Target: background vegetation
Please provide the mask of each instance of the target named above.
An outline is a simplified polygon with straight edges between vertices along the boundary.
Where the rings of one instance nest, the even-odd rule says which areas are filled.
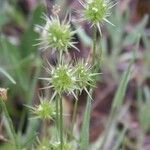
[[[112,15],[108,18],[116,27],[106,24],[102,28],[102,38],[97,34],[98,41],[97,42],[98,48],[101,53],[97,60],[97,67],[102,74],[98,75],[98,79],[93,94],[93,100],[90,104],[86,101],[87,93],[83,91],[78,100],[77,117],[75,124],[76,137],[79,137],[79,131],[81,128],[81,145],[85,148],[87,145],[90,150],[99,150],[103,144],[103,149],[110,150],[129,150],[138,150],[136,149],[146,150],[150,149],[150,70],[150,17],[150,7],[149,9],[150,2],[145,0],[141,1],[137,0],[132,1],[128,0],[120,0],[116,6],[112,9]],[[37,23],[42,25],[43,21],[42,17],[43,13],[50,14],[53,1],[27,0],[0,0],[0,88],[8,88],[8,97],[7,101],[1,103],[1,109],[4,113],[0,118],[0,150],[12,149],[10,141],[21,145],[22,149],[37,149],[37,144],[41,150],[40,145],[37,139],[37,134],[42,135],[43,124],[39,120],[31,119],[32,115],[27,106],[34,106],[39,104],[39,96],[50,97],[51,94],[49,90],[44,91],[39,89],[45,86],[45,82],[38,79],[46,74],[44,67],[47,65],[46,58],[52,64],[56,64],[56,55],[48,51],[44,52],[35,45],[39,36],[35,26]],[[79,28],[79,23],[72,22],[72,29],[78,29],[75,38],[78,42],[77,46],[80,52],[75,51],[71,48],[69,51],[70,55],[68,59],[88,58],[90,60],[90,52],[92,45],[92,32],[88,23],[81,23]],[[60,5],[61,12],[60,18],[64,18],[66,12],[71,13],[72,20],[77,16],[73,9],[80,9],[80,5],[78,1],[65,0],[67,1],[57,0],[54,2]],[[75,102],[71,96],[64,95],[63,100],[64,114],[68,114],[64,118],[66,127],[69,128],[72,122],[73,107]],[[56,133],[52,122],[49,124],[52,128],[47,131],[52,135]],[[90,144],[88,145],[88,135]],[[90,129],[88,132],[88,124]],[[12,120],[9,119],[9,114]],[[87,123],[90,119],[90,124]],[[130,61],[132,64],[130,67]]]

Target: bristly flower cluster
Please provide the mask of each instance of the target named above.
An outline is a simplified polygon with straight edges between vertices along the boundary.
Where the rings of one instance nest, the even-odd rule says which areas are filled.
[[[108,18],[106,17],[110,16],[110,9],[116,4],[114,4],[108,0],[87,0],[87,2],[82,2],[79,0],[80,3],[83,7],[83,9],[81,13],[82,17],[81,21],[87,21],[91,24],[93,25],[91,26],[98,26],[96,27],[100,30],[99,31],[101,35],[101,29],[100,27],[102,23],[103,25],[103,22],[106,22],[112,25],[114,25],[106,19]]]
[[[91,71],[91,67],[87,65],[89,64],[84,64],[84,62],[80,62],[75,65],[75,66],[63,64],[60,64],[54,67],[51,66],[50,70],[48,67],[47,69],[49,76],[48,78],[39,78],[48,82],[48,86],[43,89],[52,88],[54,89],[54,93],[52,97],[52,99],[58,94],[63,94],[64,92],[70,94],[72,94],[77,100],[77,97],[75,93],[75,91],[80,91],[85,90],[89,95],[87,88],[88,87],[93,87],[95,83],[94,83],[92,78],[97,75],[99,74],[97,73],[92,73]]]
[[[55,113],[56,114],[54,105],[52,103],[45,99],[40,99],[40,104],[35,106],[36,107],[32,107],[26,106],[30,108],[34,116],[33,118],[36,118],[44,120],[53,119],[55,117]]]
[[[87,89],[87,87],[95,87],[95,82],[93,78],[94,78],[94,76],[98,75],[98,73],[94,73],[90,72],[92,71],[91,65],[90,67],[89,64],[82,61],[82,62],[77,63],[75,67],[75,74],[78,80],[77,79],[77,84],[80,90],[80,92],[83,90],[85,90],[87,94],[88,94],[91,99],[92,99],[90,94],[89,93]]]
[[[61,22],[60,21],[59,17],[57,16],[52,17],[52,15],[49,19],[47,16],[44,16],[44,21],[45,19],[46,23],[44,26],[41,26],[37,25],[38,28],[42,29],[42,34],[40,39],[38,39],[39,41],[39,43],[35,45],[39,45],[45,50],[49,48],[56,50],[61,53],[63,52],[67,52],[68,50],[68,48],[73,47],[76,49],[78,49],[73,45],[77,42],[73,42],[73,35],[74,35],[76,31],[73,31],[71,30],[70,21],[66,22],[65,20]]]
[[[51,81],[50,81],[52,86],[56,92],[57,91],[58,93],[69,92],[67,93],[72,93],[75,88],[76,90],[75,81],[76,83],[76,78],[74,77],[74,73],[71,67],[67,65],[60,65],[60,63],[57,67],[52,69],[51,76]]]
[[[75,96],[74,90],[77,89],[76,84],[76,79],[74,75],[74,72],[71,65],[63,64],[58,64],[58,65],[54,67],[52,66],[49,67],[51,68],[46,68],[47,71],[49,76],[48,78],[39,78],[48,82],[48,86],[42,89],[52,88],[54,89],[54,93],[51,99],[53,99],[58,93],[59,95],[64,93],[65,92],[69,94],[73,94]]]

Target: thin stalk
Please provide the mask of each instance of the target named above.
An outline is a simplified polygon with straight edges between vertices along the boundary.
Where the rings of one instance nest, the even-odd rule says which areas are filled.
[[[5,116],[11,132],[11,136],[13,137],[11,137],[13,142],[14,142],[16,149],[17,150],[19,150],[19,146],[17,140],[17,138],[15,130],[13,126],[13,124],[8,112],[5,104],[1,98],[0,99],[0,105],[3,112]]]
[[[58,133],[59,136],[59,99],[60,98],[56,97],[56,102],[55,100],[56,104],[55,108],[56,106],[56,126]]]
[[[71,134],[73,137],[73,131],[76,119],[77,114],[77,110],[78,100],[75,100],[75,102],[73,110],[72,123],[71,130]]]
[[[60,149],[63,150],[63,106],[61,96],[60,97],[60,140],[61,144]]]
[[[43,120],[43,138],[46,138],[47,136],[47,120],[45,120],[47,119]]]
[[[96,38],[97,30],[96,26],[95,25],[93,28],[93,47],[92,60],[92,65],[95,65],[96,61],[95,63],[96,59],[95,60],[96,57],[96,42],[97,36]]]

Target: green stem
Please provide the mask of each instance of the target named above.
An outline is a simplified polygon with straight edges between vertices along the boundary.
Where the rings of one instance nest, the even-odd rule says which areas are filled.
[[[95,60],[96,56],[96,39],[97,29],[95,25],[93,28],[93,47],[92,60],[92,65],[95,65],[96,61],[95,63],[96,58]]]
[[[17,142],[17,138],[15,130],[13,126],[13,124],[8,112],[5,104],[1,98],[0,99],[0,104],[2,111],[3,111],[7,121],[9,128],[11,132],[11,137],[13,142],[14,142],[16,149],[17,150],[19,150],[19,146]]]
[[[71,130],[71,134],[73,137],[73,133],[74,125],[76,120],[77,110],[78,100],[75,100],[75,102],[73,110],[72,123]]]
[[[46,138],[47,136],[47,120],[45,120],[47,119],[43,120],[43,138]]]
[[[60,138],[61,146],[61,150],[63,150],[63,106],[61,96],[60,97]]]
[[[59,136],[59,97],[57,95],[56,100],[56,107],[55,105],[56,109],[56,126],[58,133]]]

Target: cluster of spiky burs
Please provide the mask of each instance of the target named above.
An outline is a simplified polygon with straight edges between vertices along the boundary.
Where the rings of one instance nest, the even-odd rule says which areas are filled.
[[[49,68],[45,69],[48,71],[48,77],[42,78],[41,79],[47,81],[47,87],[43,88],[46,89],[50,88],[54,91],[52,96],[50,102],[44,100],[45,101],[40,101],[40,105],[32,109],[37,118],[43,119],[52,119],[62,115],[62,102],[58,102],[60,103],[59,110],[57,105],[56,107],[50,103],[54,99],[59,98],[60,101],[62,101],[61,97],[63,93],[72,94],[77,100],[79,96],[75,93],[81,93],[82,89],[86,91],[90,98],[92,98],[88,91],[88,90],[93,88],[95,85],[95,77],[98,73],[93,73],[92,64],[88,64],[85,60],[77,62],[74,66],[71,62],[66,63],[64,57],[62,56],[64,53],[68,53],[68,48],[72,47],[77,49],[75,45],[76,41],[73,41],[73,37],[76,32],[71,29],[70,20],[68,21],[65,20],[61,22],[57,14],[49,17],[47,16],[44,17],[45,23],[43,26],[36,26],[42,30],[41,37],[37,40],[39,40],[38,46],[39,44],[42,49],[46,50],[50,49],[57,53],[59,57],[58,58],[58,64],[55,66],[49,65]],[[106,17],[110,15],[109,10],[114,6],[106,0],[89,0],[86,2],[79,2],[83,6],[83,10],[81,12],[81,20],[89,21],[91,25],[97,27],[101,32],[100,26],[103,21],[109,22]],[[62,131],[60,131],[61,133],[59,141],[54,145],[52,149],[57,150],[63,150],[65,147],[65,143],[63,143],[63,137]],[[60,122],[61,127],[59,130],[62,130],[62,120]],[[70,147],[65,149],[70,150]],[[48,143],[48,147],[50,146]],[[60,117],[59,119],[63,118]],[[50,149],[52,148],[47,148]],[[43,149],[44,150],[44,146]]]
[[[93,87],[94,79],[93,81],[92,77],[97,75],[97,73],[92,73],[92,71],[90,65],[89,67],[87,63],[79,62],[74,66],[66,64],[59,64],[55,67],[51,67],[51,68],[49,71],[49,78],[40,78],[47,81],[50,86],[44,88],[53,88],[54,90],[54,95],[51,97],[53,98],[58,94],[60,95],[64,93],[72,94],[77,100],[76,91],[82,92],[80,91],[85,90],[88,94],[87,86],[89,86]]]

